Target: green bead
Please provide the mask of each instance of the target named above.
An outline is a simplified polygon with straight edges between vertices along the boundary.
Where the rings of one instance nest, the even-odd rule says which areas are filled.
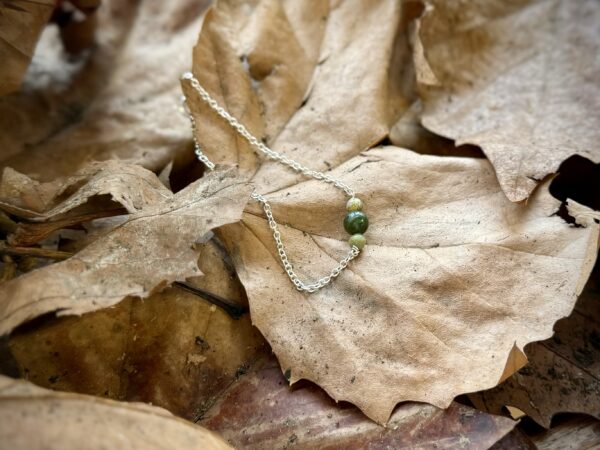
[[[359,250],[363,250],[362,249],[366,243],[366,238],[361,234],[355,234],[350,237],[349,242],[350,246],[356,246]]]
[[[369,223],[367,215],[361,211],[354,211],[347,213],[344,219],[343,224],[346,231],[350,234],[362,234],[367,230]]]
[[[362,201],[358,198],[357,197],[353,197],[348,200],[346,207],[347,211],[351,212],[354,211],[358,211],[362,210],[363,205]]]

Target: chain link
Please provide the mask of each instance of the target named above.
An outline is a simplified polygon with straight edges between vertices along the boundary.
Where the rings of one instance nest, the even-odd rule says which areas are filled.
[[[203,101],[221,117],[227,121],[237,132],[262,153],[268,157],[290,167],[295,171],[330,184],[343,191],[351,198],[356,197],[353,189],[343,182],[322,172],[313,170],[279,152],[272,150],[250,133],[247,128],[220,106],[200,84],[198,80],[188,71],[182,76],[182,80],[188,80]],[[304,283],[295,272],[285,251],[278,225],[273,216],[270,204],[264,196],[254,191],[250,197],[259,202],[262,206],[273,234],[279,256],[287,275],[295,286],[297,290],[312,293],[327,285],[343,271],[353,259],[359,255],[360,251],[357,246],[352,246],[347,256],[339,262],[337,266],[327,275],[312,283]],[[208,169],[213,170],[215,166],[203,152],[196,138],[196,123],[194,117],[188,113],[193,133],[195,153],[200,161],[206,165]],[[188,100],[184,96],[184,101]]]
[[[347,256],[339,262],[337,266],[326,276],[319,279],[313,283],[309,284],[302,282],[294,271],[292,265],[289,261],[283,244],[281,238],[281,234],[279,230],[278,225],[274,219],[270,205],[264,196],[253,191],[251,197],[261,203],[266,216],[274,238],[280,259],[288,276],[297,289],[301,291],[305,291],[312,293],[325,286],[331,282],[335,278],[347,267],[348,263],[358,255],[360,251],[356,246],[352,246]]]

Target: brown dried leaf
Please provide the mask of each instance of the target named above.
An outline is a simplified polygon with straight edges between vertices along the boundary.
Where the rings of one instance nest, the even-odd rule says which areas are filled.
[[[410,149],[418,153],[451,156],[460,156],[480,158],[484,156],[480,149],[474,146],[468,145],[455,146],[453,141],[442,137],[431,132],[422,126],[420,118],[422,111],[422,106],[419,100],[410,106],[394,125],[390,131],[389,139],[394,146]]]
[[[129,298],[112,307],[75,317],[56,318],[41,324],[35,323],[14,332],[10,339],[10,349],[21,375],[41,386],[123,400],[148,402],[165,408],[175,414],[194,421],[214,402],[214,398],[226,388],[260,355],[270,352],[260,334],[251,324],[247,314],[236,321],[221,309],[175,286],[142,300]],[[222,249],[211,241],[201,246],[199,265],[205,276],[189,281],[196,287],[204,289],[242,306],[245,301],[243,289],[224,262]]]
[[[215,172],[205,179],[194,183],[165,201],[147,207],[140,212],[131,216],[130,220],[95,241],[68,260],[27,273],[10,282],[0,285],[0,298],[6,299],[0,306],[0,334],[5,334],[24,321],[45,313],[57,311],[61,314],[80,314],[116,304],[128,295],[147,297],[153,291],[178,280],[183,281],[188,277],[201,275],[197,265],[198,252],[193,248],[193,243],[202,238],[210,229],[238,220],[249,195],[249,186],[237,180],[235,170]]]
[[[533,444],[530,438],[522,431],[517,427],[503,438],[492,446],[489,450],[539,450],[537,446]]]
[[[415,63],[425,107],[422,123],[433,132],[456,140],[457,144],[468,143],[480,146],[492,163],[504,192],[511,201],[525,200],[545,176],[556,171],[562,161],[575,153],[600,163],[600,154],[597,143],[600,138],[600,48],[598,33],[600,25],[600,4],[593,0],[574,2],[555,0],[532,0],[473,2],[451,2],[432,0],[419,25],[415,50]]]
[[[97,43],[90,55],[83,54],[74,60],[63,52],[57,30],[50,30],[40,44],[40,59],[34,58],[30,72],[21,92],[4,98],[0,103],[0,144],[2,165],[10,167],[44,181],[71,174],[95,160],[120,159],[158,171],[173,159],[189,152],[190,146],[189,122],[181,109],[178,76],[190,66],[190,52],[201,22],[201,13],[209,1],[181,0],[165,2],[107,1],[99,9]]]
[[[425,404],[407,403],[397,408],[385,429],[365,418],[356,408],[349,405],[338,405],[319,388],[309,382],[290,389],[274,358],[262,360],[230,387],[198,423],[219,433],[237,448],[252,449],[298,448],[307,449],[328,449],[433,448],[440,445],[445,449],[477,449],[488,448],[505,435],[515,426],[516,422],[502,417],[485,414],[454,402],[445,412]]]
[[[0,96],[14,91],[18,89],[24,74],[31,60],[35,47],[40,35],[51,15],[55,5],[54,0],[21,1],[17,0],[7,0],[0,3],[0,62]]]
[[[597,450],[600,440],[600,422],[591,418],[576,416],[561,423],[556,427],[533,436],[532,439],[535,444],[535,450],[593,449]]]
[[[369,150],[334,170],[333,174],[357,189],[357,195],[365,201],[371,222],[368,247],[330,287],[308,296],[295,290],[281,267],[271,233],[259,207],[253,204],[240,223],[224,227],[222,233],[249,296],[253,321],[272,346],[292,383],[305,377],[323,387],[334,399],[351,401],[377,422],[385,422],[397,402],[411,400],[447,407],[456,395],[494,386],[520,366],[514,364],[513,346],[520,352],[526,343],[550,337],[554,321],[569,314],[594,262],[598,241],[598,224],[591,224],[586,228],[574,228],[554,214],[561,203],[550,196],[544,184],[526,205],[510,203],[504,196],[487,160],[427,156],[392,147]],[[340,224],[344,211],[343,195],[325,189],[313,179],[269,195],[275,217],[282,223],[281,233],[291,259],[301,276],[312,280],[328,272],[347,250],[346,236]]]
[[[172,197],[172,192],[163,185],[156,175],[142,167],[113,160],[103,162],[93,163],[71,176],[49,182],[41,183],[10,168],[5,168],[0,185],[0,207],[15,214],[45,220],[55,217],[83,204],[92,197],[102,195],[110,195],[112,200],[121,204],[130,213],[140,212],[146,206],[158,203]]]
[[[525,348],[529,364],[502,384],[491,390],[469,395],[478,408],[494,414],[501,414],[506,406],[516,407],[525,413],[542,426],[549,428],[554,415],[561,412],[584,413],[600,418],[600,274],[600,264],[590,279],[571,316],[556,323],[554,336],[546,341],[534,343]]]
[[[354,3],[338,2],[329,11],[327,2],[317,0],[253,2],[249,5],[227,0],[220,2],[208,12],[194,53],[193,73],[222,106],[242,122],[257,136],[262,137],[274,148],[310,165],[314,169],[326,170],[370,147],[385,138],[391,125],[405,106],[400,94],[399,71],[402,55],[394,53],[396,41],[403,37],[401,25],[401,3],[394,0],[376,2],[364,0]],[[272,191],[298,181],[300,177],[272,161],[261,161],[240,136],[200,100],[185,81],[183,87],[198,125],[197,140],[213,161],[239,164],[242,170],[249,172],[262,193]]]
[[[219,450],[232,449],[229,445],[214,433],[190,423],[172,416],[169,412],[157,407],[141,404],[130,403],[126,404],[100,398],[68,393],[61,393],[37,387],[28,382],[0,376],[0,438],[4,446],[16,450],[38,448],[69,450],[82,448],[82,442],[88,449],[102,449],[106,448],[121,449],[135,448],[158,449],[170,448],[185,449]]]

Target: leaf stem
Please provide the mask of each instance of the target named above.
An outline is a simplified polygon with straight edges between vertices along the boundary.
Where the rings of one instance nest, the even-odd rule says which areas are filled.
[[[211,303],[221,308],[226,312],[234,319],[239,319],[244,314],[248,312],[248,308],[234,303],[224,298],[203,289],[196,287],[184,282],[174,282],[173,285],[198,296]]]
[[[72,256],[72,253],[63,251],[53,250],[35,247],[16,247],[10,246],[4,241],[0,241],[0,255],[23,256],[29,256],[59,260],[63,260]]]

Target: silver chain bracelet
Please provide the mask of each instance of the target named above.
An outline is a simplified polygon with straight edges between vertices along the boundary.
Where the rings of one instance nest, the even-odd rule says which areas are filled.
[[[250,196],[261,204],[274,237],[280,259],[289,278],[299,291],[312,293],[327,285],[345,269],[351,260],[358,256],[367,241],[363,235],[368,227],[368,218],[362,210],[362,201],[356,197],[353,189],[343,182],[325,173],[313,170],[279,152],[272,150],[250,133],[246,127],[219,105],[201,85],[191,72],[187,72],[182,76],[182,80],[188,81],[198,94],[202,100],[253,146],[269,158],[290,167],[295,171],[330,184],[343,191],[349,198],[346,207],[348,212],[344,220],[344,227],[351,236],[349,242],[351,247],[349,252],[329,274],[312,283],[304,283],[295,272],[285,251],[278,225],[273,216],[270,204],[264,196],[254,191]],[[209,169],[213,170],[215,166],[203,152],[196,138],[196,123],[194,117],[189,114],[194,139],[195,153],[200,161]]]

